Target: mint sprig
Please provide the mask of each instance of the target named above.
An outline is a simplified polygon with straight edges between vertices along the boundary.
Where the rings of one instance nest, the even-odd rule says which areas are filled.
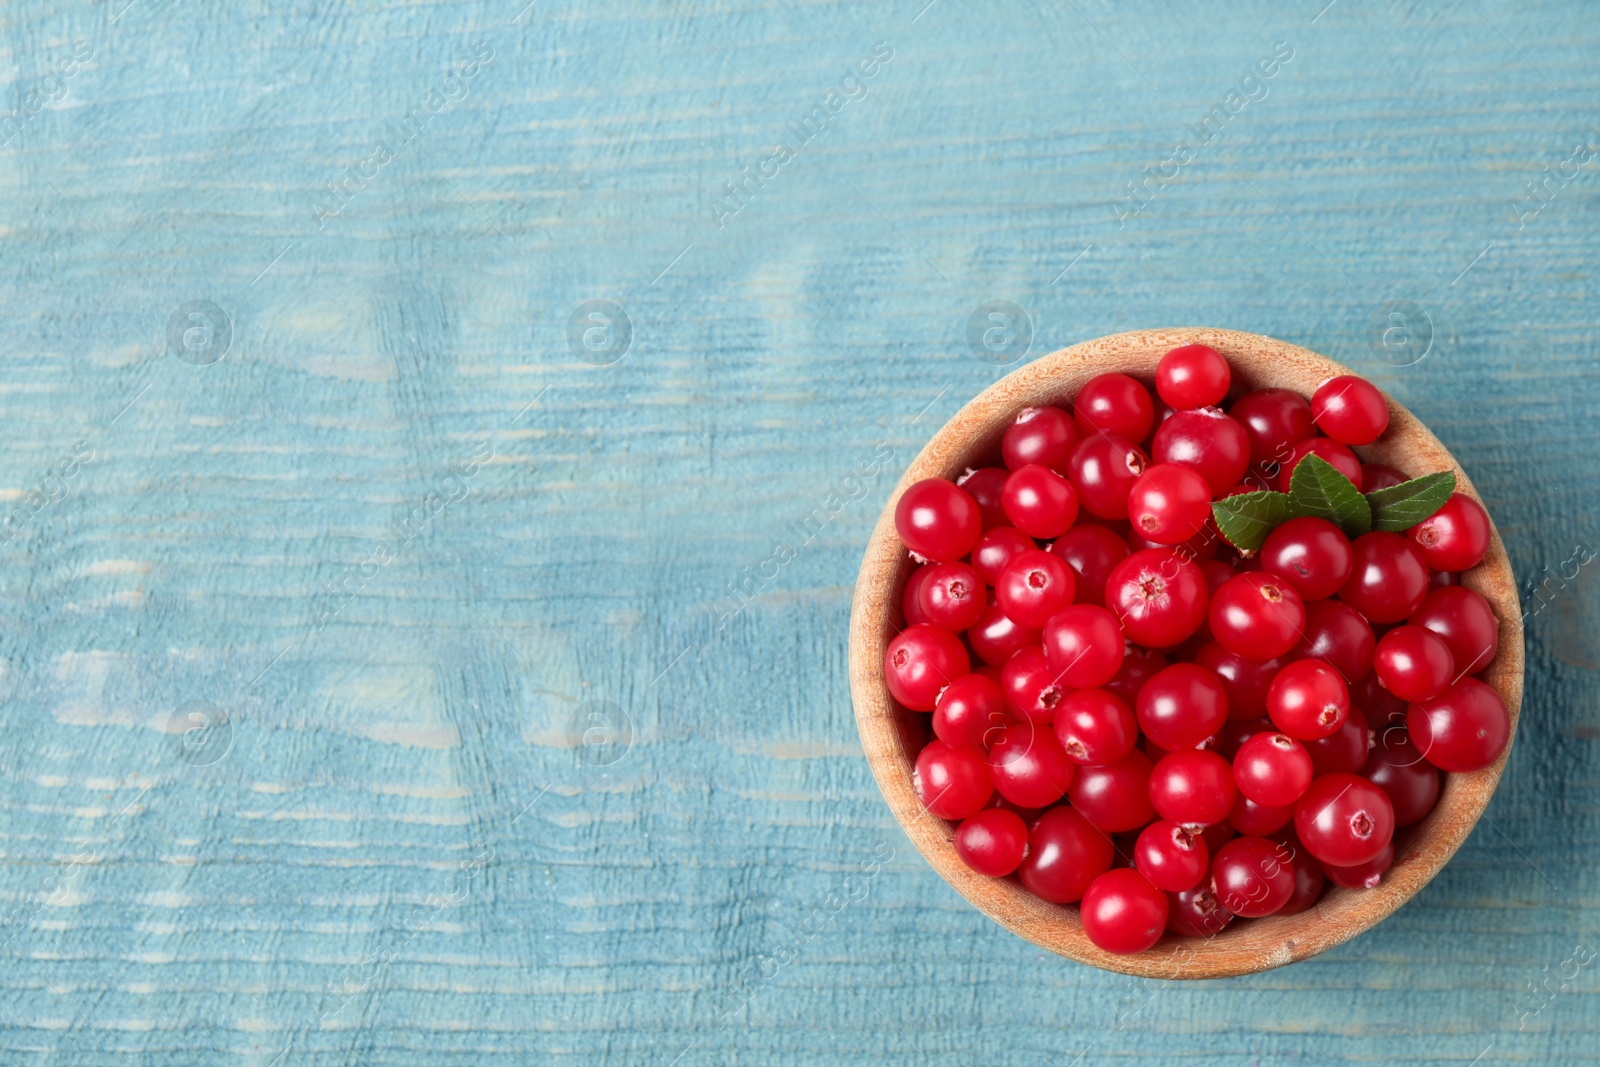
[[[1366,495],[1372,510],[1372,528],[1381,531],[1402,532],[1431,517],[1448,501],[1455,490],[1456,478],[1453,470],[1416,478]]]
[[[1244,552],[1253,552],[1259,549],[1270,531],[1290,517],[1290,496],[1280,492],[1263,490],[1228,497],[1212,503],[1212,512],[1219,531],[1228,542]]]
[[[1371,531],[1373,527],[1372,506],[1349,479],[1329,462],[1314,454],[1306,454],[1292,471],[1289,498],[1290,517],[1310,516],[1325,519],[1340,527],[1348,537],[1353,539]]]

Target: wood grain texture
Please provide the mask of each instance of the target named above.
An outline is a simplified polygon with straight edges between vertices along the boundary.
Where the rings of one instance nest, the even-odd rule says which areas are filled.
[[[1582,3],[1038,4],[412,0],[398,4],[15,1],[0,9],[0,596],[0,1063],[925,1064],[1595,1063],[1600,1057],[1600,967],[1575,961],[1600,937],[1600,590],[1594,566],[1600,376],[1597,165],[1569,163],[1577,143],[1600,144],[1600,26]],[[1524,583],[1528,676],[1517,744],[1486,815],[1450,864],[1389,920],[1316,958],[1253,977],[1177,984],[1110,975],[1041,951],[986,919],[943,881],[897,828],[862,756],[847,686],[852,584],[876,518],[908,462],[955,410],[1023,360],[1093,337],[1170,322],[1211,323],[1285,339],[1362,371],[1419,417],[1472,475]],[[1281,41],[1294,55],[1121,224],[1113,211]],[[986,363],[967,344],[973,310],[996,299],[1024,308],[1032,338]],[[820,106],[826,125],[729,212],[726,192]],[[582,348],[593,299],[621,306],[632,330],[621,359]],[[182,317],[170,355],[173,311],[203,300],[232,325],[227,354],[205,366],[205,325]]]

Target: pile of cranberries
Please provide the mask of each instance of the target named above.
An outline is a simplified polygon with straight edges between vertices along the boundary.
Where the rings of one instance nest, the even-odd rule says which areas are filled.
[[[914,787],[930,814],[954,822],[954,850],[977,873],[1018,879],[1034,895],[1061,904],[1079,902],[1086,936],[1107,952],[1140,953],[1164,936],[1212,937],[1234,920],[1307,910],[1326,886],[1375,887],[1394,859],[1394,831],[1421,821],[1437,803],[1442,772],[1470,772],[1494,763],[1509,742],[1509,713],[1495,689],[1477,678],[1498,653],[1498,622],[1485,598],[1457,582],[1489,549],[1490,523],[1480,504],[1459,493],[1411,530],[1349,537],[1330,520],[1296,517],[1272,529],[1257,552],[1238,552],[1217,533],[1211,502],[1255,489],[1287,489],[1295,463],[1319,455],[1367,493],[1406,480],[1394,469],[1361,461],[1351,447],[1375,442],[1388,428],[1388,406],[1376,387],[1352,375],[1326,381],[1309,401],[1284,388],[1249,391],[1229,403],[1231,367],[1213,348],[1192,343],[1165,354],[1155,373],[1156,400],[1139,380],[1115,372],[1091,379],[1067,407],[1028,408],[1004,431],[999,464],[910,485],[896,506],[896,530],[917,563],[902,598],[905,625],[884,652],[888,688],[903,708],[931,715],[931,735],[915,761]]]

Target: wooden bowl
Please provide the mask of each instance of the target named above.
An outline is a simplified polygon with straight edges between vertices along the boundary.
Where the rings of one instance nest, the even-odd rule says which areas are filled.
[[[1313,352],[1258,334],[1200,328],[1134,331],[1100,338],[1051,353],[1002,378],[967,404],[938,431],[909,466],[890,497],[867,547],[855,592],[850,637],[851,688],[864,749],[879,786],[905,832],[938,873],[988,917],[1039,946],[1084,963],[1132,975],[1163,978],[1211,978],[1255,973],[1313,956],[1374,926],[1419,891],[1453,855],[1476,824],[1500,779],[1510,748],[1491,766],[1473,773],[1444,775],[1440,799],[1426,820],[1396,833],[1394,864],[1374,890],[1330,888],[1314,908],[1296,915],[1235,922],[1210,939],[1165,938],[1141,955],[1115,955],[1100,950],[1087,939],[1075,905],[1052,905],[1025,890],[1015,878],[994,879],[973,872],[956,856],[951,840],[955,825],[927,814],[911,786],[916,742],[926,729],[892,701],[883,675],[883,650],[903,622],[899,604],[912,563],[894,528],[894,509],[905,487],[927,477],[953,478],[997,456],[1002,432],[1021,408],[1069,401],[1092,376],[1116,370],[1151,383],[1159,357],[1180,344],[1199,342],[1214,347],[1231,362],[1235,382],[1250,387],[1285,387],[1309,397],[1325,379],[1351,371]],[[1486,560],[1462,576],[1462,583],[1486,597],[1500,620],[1500,649],[1484,678],[1505,700],[1514,737],[1522,695],[1524,655],[1521,615],[1515,580],[1501,539],[1495,530]],[[1459,490],[1477,499],[1477,493],[1448,450],[1409,412],[1390,398],[1391,425],[1381,441],[1356,450],[1364,460],[1385,463],[1411,477],[1454,468]]]

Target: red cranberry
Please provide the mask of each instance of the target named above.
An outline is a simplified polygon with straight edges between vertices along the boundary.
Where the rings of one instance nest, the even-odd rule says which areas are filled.
[[[1095,434],[1080,441],[1073,453],[1069,466],[1070,480],[1079,494],[1083,509],[1100,518],[1113,520],[1126,518],[1129,493],[1138,477],[1149,463],[1148,457],[1134,442],[1117,436]]]
[[[971,564],[987,584],[995,585],[1004,566],[1018,555],[1036,548],[1034,540],[1012,526],[1002,525],[985,530],[973,549],[971,555]]]
[[[1303,635],[1290,654],[1297,659],[1318,659],[1328,663],[1348,682],[1367,677],[1372,668],[1376,641],[1371,627],[1360,613],[1342,601],[1320,600],[1305,604],[1306,619]]]
[[[993,792],[992,781],[983,757],[969,750],[956,748],[936,739],[923,748],[916,761],[913,782],[916,792],[928,811],[937,817],[953,820],[964,819],[982,809]]]
[[[1105,683],[1104,688],[1132,707],[1137,701],[1137,696],[1145,681],[1167,666],[1169,661],[1165,656],[1130,644],[1126,649],[1122,666],[1110,682]]]
[[[1220,904],[1211,885],[1207,882],[1193,889],[1169,895],[1168,933],[1187,938],[1208,938],[1216,936],[1232,921],[1233,915]]]
[[[975,653],[986,664],[997,666],[1002,665],[1019,649],[1039,643],[1041,636],[1040,630],[1023,627],[1011,620],[996,603],[991,602],[980,617],[977,623],[967,631],[967,637]]]
[[[1156,369],[1156,387],[1161,399],[1174,409],[1180,411],[1219,404],[1226,395],[1231,382],[1231,370],[1226,360],[1211,347],[1201,344],[1191,344],[1175,348],[1162,357]]]
[[[1076,604],[1064,608],[1052,615],[1043,630],[1043,642],[1046,655],[1063,683],[1070,688],[1096,688],[1104,685],[1115,676],[1123,661],[1125,649],[1122,633],[1114,616],[1107,609],[1085,604]]]
[[[1393,805],[1396,827],[1409,826],[1419,822],[1433,810],[1440,792],[1440,778],[1438,770],[1424,758],[1423,754],[1410,740],[1404,729],[1391,727],[1381,732],[1361,774],[1383,789]]]
[[[977,504],[968,493],[946,479],[930,478],[918,482],[907,488],[896,505],[895,522],[898,534],[907,548],[925,558],[938,562],[954,562],[966,556],[976,542],[982,530],[982,518]]]
[[[1013,471],[1030,464],[1043,465],[1063,475],[1067,473],[1069,461],[1078,438],[1071,416],[1059,407],[1044,406],[1023,409],[1004,433],[1001,448],[1005,465]]]
[[[1273,680],[1268,692],[1268,712],[1274,724],[1284,733],[1295,739],[1312,740],[1328,737],[1340,729],[1349,714],[1350,704],[1347,686],[1337,672],[1321,660],[1298,660],[1286,665]]]
[[[1430,588],[1436,588],[1456,585],[1460,584],[1459,573],[1454,572],[1432,571],[1430,575]]]
[[[1477,501],[1459,492],[1454,494],[1435,514],[1410,530],[1408,535],[1419,546],[1428,565],[1436,571],[1457,572],[1467,570],[1482,561],[1489,547],[1491,527],[1487,513]]]
[[[1263,389],[1246,394],[1231,406],[1228,413],[1244,426],[1250,439],[1252,460],[1256,464],[1276,463],[1281,465],[1288,457],[1294,445],[1312,436],[1313,430],[1311,408],[1304,398],[1287,389]]]
[[[958,855],[969,868],[991,877],[1003,877],[1012,873],[1023,860],[1028,845],[1028,831],[1023,819],[1011,811],[997,808],[989,808],[981,811],[963,821],[954,835],[954,846]]]
[[[1058,557],[1037,549],[1028,549],[1012,559],[1000,574],[995,584],[996,599],[1003,611],[1016,622],[1031,628],[1042,628],[1051,616],[1072,603],[1075,587],[1075,575],[1067,563]]]
[[[996,736],[996,729],[1014,720],[1007,710],[1003,691],[999,683],[990,678],[974,673],[956,679],[938,696],[932,718],[932,728],[939,739],[955,747],[978,751],[986,751]]]
[[[1085,439],[1101,434],[1117,435],[1132,441],[1142,441],[1147,437],[1153,422],[1154,412],[1150,397],[1144,386],[1126,375],[1108,372],[1091,379],[1083,386],[1075,400],[1075,424],[1079,437]]]
[[[1124,701],[1105,689],[1080,689],[1072,693],[1058,706],[1054,722],[1055,733],[1068,757],[1075,763],[1082,765],[1103,765],[1118,762],[1132,752],[1138,737],[1138,726],[1133,712]]]
[[[1001,503],[1003,489],[1010,472],[1002,467],[985,467],[968,471],[955,483],[970,495],[979,507],[983,530],[1009,525]]]
[[[1267,537],[1260,552],[1261,566],[1264,571],[1281,576],[1292,585],[1305,601],[1321,600],[1338,592],[1349,577],[1352,565],[1352,553],[1349,541],[1338,527],[1324,519],[1306,516],[1290,519],[1273,530]]]
[[[1165,930],[1168,918],[1168,902],[1166,894],[1151,884],[1139,871],[1129,868],[1118,868],[1103,873],[1090,884],[1083,897],[1080,914],[1085,933],[1095,945],[1105,951],[1120,954],[1140,953],[1155,944]]]
[[[912,711],[932,711],[939,693],[946,685],[970,671],[967,650],[953,634],[924,622],[908,627],[890,641],[885,653],[886,681],[894,699]]]
[[[1222,683],[1226,695],[1230,719],[1252,719],[1266,714],[1266,695],[1272,679],[1285,662],[1278,658],[1256,660],[1228,651],[1213,639],[1200,647],[1194,655],[1194,662],[1213,671]]]
[[[1003,665],[1001,683],[1008,709],[1017,716],[1034,722],[1049,723],[1053,718],[1056,708],[1065,697],[1069,687],[1063,680],[1059,671],[1051,667],[1041,646],[1032,645],[1016,651]]]
[[[1244,742],[1256,734],[1264,732],[1272,732],[1276,729],[1268,718],[1264,715],[1257,718],[1245,719],[1229,719],[1215,736],[1215,751],[1225,759],[1232,760]]]
[[[1132,849],[1135,867],[1156,887],[1167,892],[1180,892],[1198,886],[1204,878],[1209,865],[1209,853],[1202,838],[1196,833],[1171,822],[1160,821],[1149,824],[1140,834]]]
[[[1002,494],[1002,505],[1012,524],[1027,535],[1038,538],[1053,538],[1067,531],[1076,519],[1078,511],[1077,494],[1068,480],[1042,465],[1032,464],[1017,469],[1009,476]]]
[[[1431,764],[1449,772],[1470,772],[1489,766],[1497,760],[1505,749],[1510,737],[1509,714],[1498,692],[1491,686],[1474,678],[1465,678],[1456,682],[1432,699],[1411,704],[1406,717],[1407,731],[1413,742]]]
[[[1334,733],[1324,738],[1306,740],[1302,742],[1311,758],[1314,777],[1337,772],[1357,774],[1365,763],[1372,740],[1367,718],[1357,706],[1351,706],[1343,725]]]
[[[1393,845],[1391,841],[1375,858],[1364,863],[1346,867],[1323,865],[1323,870],[1328,881],[1339,886],[1355,889],[1365,889],[1376,888],[1381,882],[1381,875],[1391,867],[1394,857]]]
[[[1374,666],[1381,683],[1399,699],[1411,702],[1428,700],[1439,694],[1455,677],[1454,661],[1448,646],[1441,637],[1424,627],[1416,625],[1403,625],[1390,630],[1375,647]]]
[[[1261,733],[1253,736],[1244,742],[1233,761],[1233,774],[1239,792],[1258,804],[1270,807],[1283,807],[1293,804],[1305,792],[1313,777],[1312,761],[1306,750],[1297,740],[1280,733]]]
[[[1212,887],[1218,899],[1229,912],[1247,918],[1260,918],[1276,913],[1289,901],[1294,889],[1294,873],[1281,846],[1263,837],[1241,837],[1229,842],[1220,849],[1213,863]]]
[[[1162,818],[1180,824],[1202,826],[1225,820],[1237,796],[1231,767],[1225,759],[1213,752],[1190,749],[1171,752],[1160,759],[1151,771],[1148,786],[1151,805]]]
[[[1409,623],[1427,628],[1440,636],[1449,647],[1458,676],[1474,674],[1486,668],[1494,659],[1498,651],[1499,631],[1498,621],[1486,599],[1476,592],[1462,585],[1430,589],[1420,606],[1409,617]]]
[[[1068,789],[1072,807],[1106,834],[1140,829],[1155,816],[1149,797],[1149,783],[1152,767],[1150,760],[1136,748],[1120,761],[1110,765],[1080,767]]]
[[[1286,493],[1290,491],[1293,471],[1305,456],[1313,454],[1326,461],[1347,477],[1359,491],[1363,487],[1361,463],[1348,447],[1328,438],[1309,438],[1298,443],[1291,450],[1279,473],[1278,486],[1279,490]]]
[[[1204,478],[1189,467],[1171,463],[1159,463],[1146,468],[1129,492],[1128,515],[1134,530],[1144,537],[1159,544],[1173,545],[1183,542],[1201,532],[1210,516],[1210,491]]]
[[[919,606],[924,620],[943,629],[954,632],[963,630],[976,623],[985,608],[986,588],[983,579],[973,567],[964,563],[944,563],[932,565],[926,578],[919,586]]]
[[[1243,426],[1216,407],[1177,412],[1156,430],[1152,443],[1151,457],[1159,464],[1174,463],[1193,469],[1203,477],[1212,496],[1220,496],[1241,480],[1248,468],[1250,457],[1250,442]]]
[[[1260,805],[1240,792],[1228,817],[1228,822],[1244,836],[1266,836],[1289,824],[1293,817],[1295,807],[1292,803],[1279,807]]]
[[[1409,478],[1394,468],[1383,464],[1368,463],[1362,465],[1362,486],[1364,492],[1370,493],[1404,483]]]
[[[1321,897],[1326,881],[1321,864],[1300,846],[1290,862],[1295,878],[1295,887],[1289,901],[1274,914],[1285,915],[1298,914],[1307,910]]]
[[[908,578],[902,596],[902,610],[907,626],[927,622],[919,601],[920,588],[930,575],[932,570],[931,565],[921,565],[914,568]]]
[[[1394,827],[1394,811],[1386,793],[1372,782],[1353,774],[1335,773],[1317,778],[1296,805],[1295,832],[1309,852],[1325,865],[1352,866],[1374,860],[1391,841]]]
[[[1421,551],[1410,541],[1397,533],[1376,531],[1357,538],[1352,544],[1353,565],[1350,577],[1338,594],[1339,598],[1358,610],[1372,623],[1383,624],[1399,622],[1418,610],[1429,590],[1429,572]]]
[[[1131,551],[1171,548],[1179,557],[1197,564],[1215,560],[1225,543],[1218,532],[1213,519],[1208,515],[1205,526],[1191,538],[1173,545],[1168,545],[1142,536],[1137,529],[1131,529],[1126,542]]]
[[[1106,580],[1114,566],[1130,553],[1125,540],[1110,528],[1092,523],[1080,523],[1056,539],[1047,551],[1065,560],[1076,574],[1075,601],[1103,607]]]
[[[1284,579],[1264,572],[1248,572],[1231,579],[1211,597],[1209,622],[1213,639],[1225,648],[1239,655],[1262,660],[1284,655],[1295,645],[1303,630],[1305,614],[1302,598]]]
[[[1139,691],[1136,706],[1139,727],[1152,742],[1166,749],[1194,748],[1221,728],[1227,719],[1228,707],[1224,687],[1215,673],[1197,664],[1179,662],[1165,668],[1148,680]]]
[[[1050,809],[1040,816],[1030,832],[1027,853],[1018,870],[1023,886],[1044,900],[1061,904],[1079,901],[1093,880],[1110,868],[1113,861],[1113,850],[1111,840],[1078,811],[1064,806]]]
[[[1367,720],[1376,730],[1389,724],[1403,721],[1408,705],[1397,698],[1382,686],[1375,673],[1370,673],[1350,690],[1354,706],[1365,710]]]
[[[1382,393],[1365,379],[1350,374],[1329,379],[1316,390],[1311,401],[1313,418],[1318,428],[1330,438],[1346,445],[1366,445],[1377,439],[1388,428],[1389,410]]]
[[[1205,618],[1207,595],[1205,580],[1197,565],[1180,557],[1175,551],[1155,549],[1133,553],[1114,568],[1107,581],[1105,605],[1119,617],[1123,629],[1131,640],[1148,648],[1166,648],[1181,643],[1197,630]]]
[[[1034,723],[1024,722],[1003,727],[988,753],[988,763],[995,790],[1012,803],[1025,807],[1044,807],[1053,804],[1066,793],[1075,769],[1052,731]]]

